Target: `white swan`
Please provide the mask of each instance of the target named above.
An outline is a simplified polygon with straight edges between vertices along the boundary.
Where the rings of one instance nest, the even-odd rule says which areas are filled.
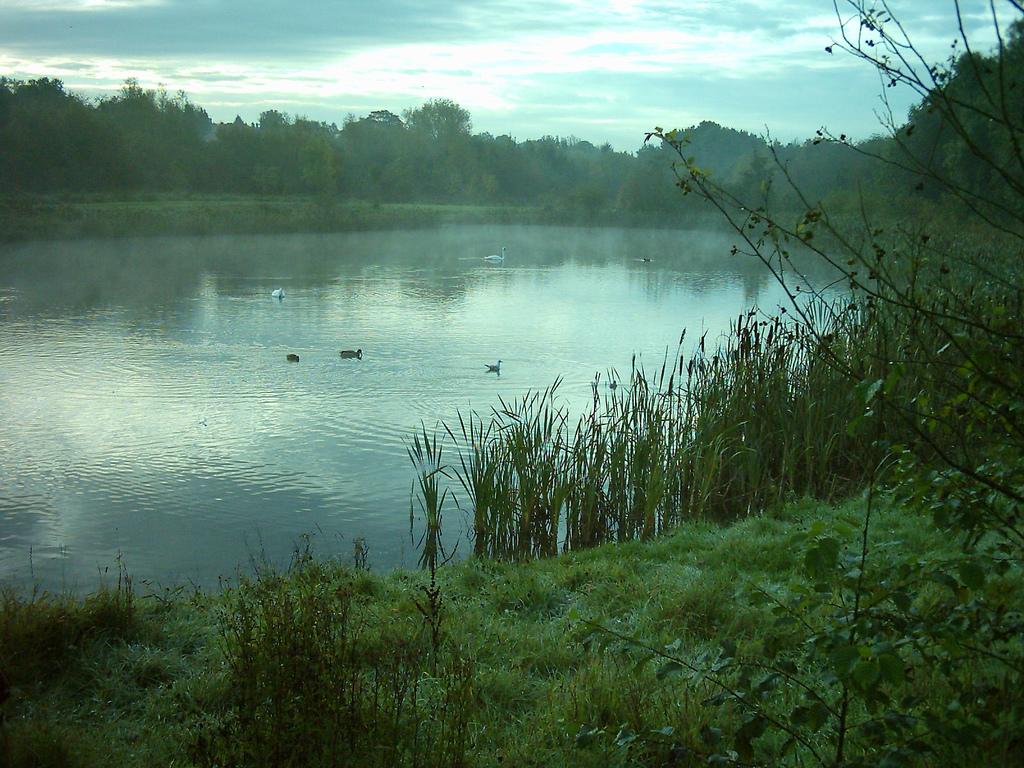
[[[485,364],[487,372],[492,372],[496,373],[500,375],[500,367],[502,361],[499,359],[496,364],[493,365],[489,364]]]
[[[285,295],[282,288],[277,288],[272,291],[271,296],[278,299],[283,299]]]
[[[489,261],[496,262],[500,262],[504,260],[506,253],[506,247],[502,246],[500,254],[492,254],[484,257],[484,260]]]

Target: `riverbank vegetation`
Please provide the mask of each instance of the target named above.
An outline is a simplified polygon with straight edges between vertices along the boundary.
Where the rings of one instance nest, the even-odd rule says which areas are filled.
[[[5,756],[12,765],[166,764],[213,765],[605,766],[766,765],[864,766],[1018,764],[1024,746],[1022,552],[1024,545],[1024,165],[1020,78],[1024,73],[1024,9],[1014,2],[1016,24],[996,27],[998,48],[982,55],[964,37],[946,64],[919,65],[911,39],[882,6],[853,1],[854,25],[836,45],[922,95],[908,122],[892,123],[889,138],[868,146],[824,133],[809,145],[882,167],[876,189],[909,189],[908,196],[862,197],[838,211],[807,191],[781,147],[770,147],[756,187],[707,170],[692,154],[688,132],[653,131],[686,199],[719,212],[736,236],[737,248],[770,269],[791,300],[777,315],[743,314],[722,342],[702,339],[659,369],[597,382],[593,410],[571,423],[553,388],[418,433],[408,448],[418,474],[412,516],[423,532],[421,572],[376,576],[364,571],[365,551],[351,567],[316,558],[302,545],[287,571],[264,566],[216,594],[136,596],[129,578],[85,600],[4,596],[0,621]],[[444,520],[460,508],[472,520],[474,557],[445,565]],[[846,290],[840,297],[803,278],[797,251],[836,269]],[[389,128],[409,132],[423,116],[410,116]]]
[[[554,225],[652,227],[679,226],[680,222],[656,213],[634,212],[598,212],[532,205],[481,205],[446,203],[383,203],[336,199],[326,200],[309,196],[193,195],[186,197],[169,194],[138,195],[126,200],[122,195],[76,195],[0,197],[0,240],[16,241],[141,236],[300,233],[434,228],[452,225]],[[692,226],[709,226],[718,221],[709,214],[702,219],[695,216],[689,219]]]
[[[874,443],[875,426],[864,417],[864,398],[821,353],[817,338],[829,336],[829,353],[853,365],[873,365],[866,351],[881,341],[870,337],[884,328],[846,299],[817,304],[817,326],[809,328],[750,312],[739,317],[724,340],[701,339],[693,355],[681,354],[651,373],[636,368],[624,378],[595,379],[593,407],[574,422],[558,398],[558,385],[497,406],[489,414],[467,413],[435,435],[417,438],[413,458],[424,490],[440,475],[450,480],[453,501],[473,511],[474,555],[509,560],[526,560],[615,541],[648,540],[691,520],[730,522],[796,497],[841,498],[864,487],[882,454]],[[419,493],[429,529],[437,528],[444,501],[438,493]],[[451,459],[442,456],[444,441],[452,444]]]
[[[0,605],[0,633],[10,688],[0,735],[7,766],[169,765],[413,765],[534,766],[699,765],[717,753],[728,763],[731,734],[744,726],[743,706],[718,707],[713,699],[777,659],[795,655],[806,641],[803,623],[789,622],[779,606],[788,595],[812,592],[832,576],[816,570],[819,547],[829,531],[842,555],[857,552],[865,499],[830,508],[813,502],[793,502],[724,528],[712,523],[693,523],[648,543],[615,544],[517,565],[479,558],[437,570],[377,575],[299,551],[286,571],[265,567],[218,595],[138,594],[128,578],[82,602],[56,597],[28,600],[7,594]],[[903,645],[878,654],[878,695],[915,699],[916,726],[905,736],[927,739],[930,764],[959,764],[980,753],[993,765],[1012,765],[1015,758],[1015,694],[1001,660],[980,658],[950,678],[940,663]],[[970,560],[922,515],[886,502],[877,506],[870,541],[875,552],[867,578],[886,580],[907,561]],[[1019,572],[975,582],[952,571],[949,584],[930,580],[907,599],[917,620],[983,603],[1009,608],[1021,597]],[[956,702],[984,720],[965,744],[954,733],[928,734],[924,716],[944,718]],[[640,637],[658,652],[707,658],[709,679],[687,679],[656,653],[621,637]],[[800,692],[778,675],[757,694],[757,701],[779,709],[799,705]],[[849,755],[871,757],[872,711],[858,702]],[[777,764],[784,737],[752,738],[744,763]],[[834,685],[829,664],[799,667],[804,680],[823,691]],[[801,613],[801,622],[828,627],[834,608],[824,603]],[[824,727],[808,741],[820,752],[829,749],[832,736]],[[718,656],[723,644],[732,649],[729,660]]]
[[[319,199],[360,200],[369,203],[421,203],[554,208],[567,213],[612,210],[685,215],[686,203],[672,190],[667,151],[636,136],[638,152],[614,150],[579,138],[547,136],[529,140],[473,132],[470,113],[450,99],[435,99],[398,115],[380,110],[346,120],[342,127],[267,109],[256,122],[213,123],[204,109],[184,95],[146,90],[130,80],[114,95],[92,100],[67,91],[61,81],[45,78],[23,81],[0,77],[0,177],[5,178],[4,196],[84,195],[128,198],[163,195],[237,195],[275,199],[306,195]],[[756,189],[758,169],[766,164],[769,143],[753,135],[706,122],[691,129],[704,161],[740,186]],[[825,165],[835,167],[835,152],[806,143],[783,148],[804,160],[809,181]]]

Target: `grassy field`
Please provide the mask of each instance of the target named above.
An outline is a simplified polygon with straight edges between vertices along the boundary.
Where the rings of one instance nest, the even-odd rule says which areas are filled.
[[[319,199],[311,197],[204,196],[142,195],[130,198],[95,196],[32,197],[0,197],[0,241],[132,236],[355,231],[360,230],[433,227],[454,224],[563,224],[641,226],[683,226],[687,222],[656,216],[609,211],[590,212],[535,206],[408,203],[380,203]]]
[[[126,236],[338,231],[435,226],[447,223],[488,223],[530,221],[542,217],[538,209],[462,206],[344,203],[324,202],[308,198],[206,197],[198,196],[181,199],[170,197],[144,197],[137,199],[68,198],[8,200],[0,204],[0,240],[55,239]]]
[[[837,529],[844,550],[857,551],[863,500],[835,507],[796,502],[726,527],[691,522],[654,541],[615,544],[518,565],[475,559],[439,569],[433,583],[427,571],[375,575],[345,564],[317,560],[304,547],[288,572],[262,571],[221,594],[135,594],[128,580],[80,601],[50,596],[28,601],[6,594],[0,614],[0,657],[12,688],[3,709],[3,763],[10,766],[295,765],[581,766],[706,764],[720,732],[734,730],[743,713],[708,702],[732,671],[723,669],[706,679],[664,674],[664,662],[641,648],[671,645],[673,656],[694,659],[730,643],[750,664],[767,659],[767,647],[797,643],[798,632],[779,626],[773,606],[750,598],[785,585],[807,586],[801,532]],[[876,512],[871,543],[895,542],[901,556],[952,551],[953,546],[920,517],[885,503]],[[747,764],[814,764],[783,755],[782,739],[770,732],[755,740]],[[902,685],[945,707],[945,674],[921,666]],[[987,765],[1014,765],[1013,741],[996,733],[983,745]],[[1019,610],[1021,579],[1013,573],[986,588]],[[972,667],[976,682],[999,679],[998,665]],[[938,588],[916,595],[921,606],[951,599]],[[967,764],[967,755],[941,754],[921,764]],[[800,669],[803,678],[827,690],[825,670]],[[830,736],[826,727],[813,743],[827,752]],[[881,554],[870,566],[884,572],[889,555]]]

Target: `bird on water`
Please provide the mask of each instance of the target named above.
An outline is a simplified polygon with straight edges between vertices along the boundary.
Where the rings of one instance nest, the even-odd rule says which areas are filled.
[[[502,246],[500,254],[492,254],[484,257],[484,260],[489,261],[496,262],[500,262],[504,260],[506,253],[506,247]]]

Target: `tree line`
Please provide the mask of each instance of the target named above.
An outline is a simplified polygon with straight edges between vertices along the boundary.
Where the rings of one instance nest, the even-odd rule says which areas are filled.
[[[185,94],[144,89],[132,79],[113,95],[92,100],[68,91],[60,80],[46,77],[24,81],[0,76],[0,175],[5,193],[195,193],[273,196],[308,195],[369,201],[543,206],[567,210],[678,213],[700,204],[679,194],[673,169],[674,152],[659,143],[645,143],[635,154],[573,137],[546,136],[530,140],[472,132],[471,113],[450,99],[434,99],[397,115],[385,109],[347,118],[342,126],[268,109],[254,122],[217,123]],[[756,202],[770,199],[776,207],[801,209],[795,190],[811,201],[828,200],[836,207],[853,209],[865,198],[890,204],[949,193],[921,183],[920,172],[929,166],[953,174],[967,189],[1008,185],[990,165],[973,162],[971,147],[961,140],[965,126],[950,125],[924,94],[905,121],[895,120],[886,134],[855,143],[843,134],[819,134],[801,142],[782,143],[706,121],[681,131],[688,156],[739,198]],[[986,101],[995,85],[995,57],[967,52],[949,68],[950,93],[975,107],[964,114],[978,125],[967,126],[988,151],[1002,141],[986,111]],[[1016,73],[1024,63],[1019,22],[1011,28],[998,66]],[[1021,111],[1019,89],[1009,96],[1009,108]]]

